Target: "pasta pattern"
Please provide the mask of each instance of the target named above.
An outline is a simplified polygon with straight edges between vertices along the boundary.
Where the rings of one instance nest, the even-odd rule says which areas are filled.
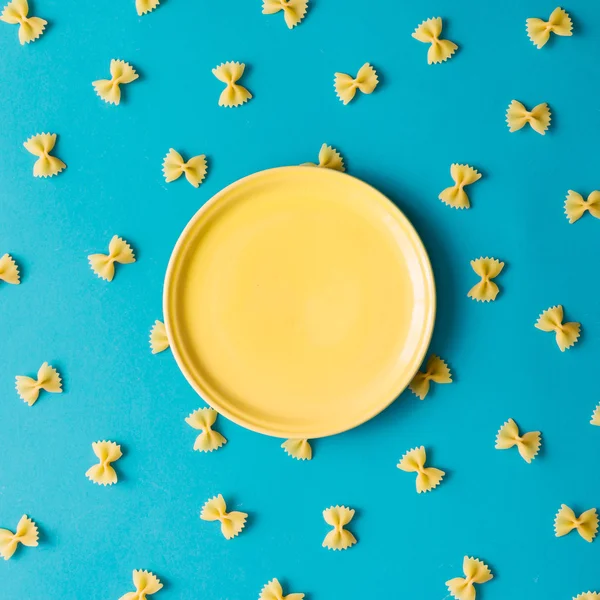
[[[312,460],[312,449],[308,439],[287,439],[281,446],[288,455],[298,460]]]
[[[8,254],[4,254],[0,259],[0,281],[4,281],[6,283],[16,285],[20,284],[20,277],[18,267],[14,259]]]
[[[197,430],[201,430],[195,441],[193,449],[198,451],[207,452],[211,452],[219,448],[227,443],[226,438],[218,432],[212,429],[218,415],[217,411],[211,408],[201,408],[190,414],[185,420],[188,425]]]
[[[376,71],[369,63],[365,63],[359,70],[355,79],[348,74],[336,72],[334,78],[334,88],[339,99],[346,105],[354,98],[357,89],[365,94],[370,94],[374,91],[378,84],[378,77]]]
[[[594,410],[590,423],[596,426],[600,426],[600,404],[598,404]]]
[[[203,507],[200,516],[201,519],[207,521],[220,521],[221,525],[221,532],[226,539],[231,539],[237,536],[244,529],[248,514],[238,511],[226,512],[226,504],[221,493],[206,502]]]
[[[156,320],[150,332],[150,346],[152,354],[156,354],[162,352],[167,349],[170,345],[166,330],[165,324],[162,321]]]
[[[425,467],[426,459],[426,452],[424,446],[409,450],[402,458],[397,466],[401,470],[407,472],[413,472],[417,474],[416,479],[416,489],[417,493],[427,492],[430,491],[439,485],[446,473],[439,469],[431,467]]]
[[[139,78],[139,76],[131,65],[123,60],[112,59],[110,65],[110,79],[96,80],[92,84],[98,96],[107,103],[117,105],[121,102],[121,85],[130,83]]]
[[[262,589],[258,600],[303,600],[305,596],[303,593],[293,593],[284,596],[282,587],[280,583],[277,579],[273,579],[266,584]]]
[[[585,213],[587,210],[594,217],[600,219],[600,191],[595,190],[589,194],[587,200],[583,199],[582,195],[575,191],[569,190],[564,204],[566,217],[571,224],[579,220]]]
[[[62,393],[62,388],[61,377],[55,368],[51,367],[46,361],[39,368],[36,379],[26,376],[16,376],[16,389],[22,400],[26,402],[29,406],[33,406],[38,399],[40,391],[43,390],[49,393]]]
[[[452,376],[448,366],[438,355],[431,355],[427,361],[425,371],[418,371],[409,385],[409,389],[422,401],[427,395],[429,391],[431,381],[440,384],[447,384],[452,383]]]
[[[442,19],[439,17],[424,20],[411,35],[420,42],[432,44],[428,50],[427,58],[428,64],[435,64],[443,62],[450,58],[454,54],[458,48],[456,44],[448,40],[440,39],[442,31]]]
[[[538,453],[541,445],[541,432],[535,431],[526,433],[521,436],[516,422],[511,418],[502,425],[497,435],[495,448],[500,450],[509,449],[516,446],[520,455],[527,463],[531,463]]]
[[[99,460],[99,463],[94,465],[87,470],[86,477],[94,483],[105,486],[117,483],[118,478],[116,472],[111,463],[115,462],[122,457],[121,446],[111,441],[99,441],[92,443],[92,450]]]
[[[283,11],[285,23],[289,29],[291,29],[298,25],[304,18],[306,14],[309,0],[263,0],[262,14],[274,14]]]
[[[205,154],[192,157],[186,163],[178,152],[171,148],[167,154],[163,162],[163,172],[166,182],[168,183],[178,179],[183,173],[191,185],[198,188],[205,178],[207,171],[207,163]]]
[[[577,322],[571,322],[563,323],[564,315],[562,305],[557,305],[546,310],[542,313],[535,324],[535,327],[545,332],[554,332],[556,337],[556,342],[562,352],[571,347],[575,344],[580,336],[581,325]]]
[[[352,521],[355,514],[355,510],[344,506],[333,506],[323,511],[323,515],[325,522],[334,528],[327,534],[322,544],[323,547],[334,550],[344,550],[354,545],[357,541],[353,534],[344,527]]]
[[[141,16],[156,9],[160,3],[160,0],[136,0],[136,10],[138,15]]]
[[[135,258],[134,253],[130,245],[123,239],[115,235],[111,240],[109,244],[109,254],[101,254],[101,253],[89,255],[88,258],[91,268],[98,277],[109,282],[113,280],[115,272],[115,263],[126,264],[130,264],[135,262]]]
[[[319,162],[318,164],[312,163],[303,163],[303,166],[316,166],[344,172],[345,170],[343,158],[337,150],[327,144],[323,144],[320,149],[318,158]]]
[[[31,137],[23,144],[27,151],[38,158],[34,164],[33,171],[34,177],[51,177],[56,175],[66,168],[65,162],[56,157],[49,154],[55,146],[57,134],[41,133]]]
[[[150,572],[145,570],[133,570],[133,583],[135,587],[135,592],[130,592],[122,596],[119,600],[146,600],[146,597],[154,594],[162,589],[163,585],[157,576]]]
[[[219,97],[219,106],[230,107],[236,107],[243,104],[252,98],[252,94],[244,87],[237,83],[244,73],[245,67],[245,63],[234,62],[230,61],[222,64],[211,70],[213,75],[220,81],[227,85]]]
[[[21,45],[34,41],[40,37],[43,33],[47,23],[44,19],[37,17],[28,17],[29,9],[27,0],[11,0],[4,8],[0,16],[0,20],[10,24],[19,25],[18,36]]]
[[[499,293],[499,289],[496,283],[491,280],[500,274],[504,266],[504,263],[494,258],[484,257],[470,261],[471,266],[474,271],[481,279],[476,285],[472,287],[468,293],[468,297],[476,300],[485,302],[494,301]]]
[[[568,534],[575,529],[584,540],[591,543],[597,534],[598,526],[598,516],[595,508],[589,509],[582,513],[577,517],[572,509],[563,503],[556,516],[554,524],[555,534],[556,537],[561,537]]]
[[[548,41],[551,33],[561,36],[572,36],[572,22],[567,12],[558,6],[551,14],[548,21],[544,21],[538,18],[529,18],[526,22],[527,35],[534,45],[540,50]]]
[[[0,529],[0,556],[5,560],[9,560],[14,554],[19,544],[30,547],[34,547],[38,546],[38,541],[39,535],[37,526],[27,515],[23,515],[17,525],[15,532],[5,529]]]
[[[472,557],[465,556],[463,562],[463,567],[464,577],[460,577],[454,578],[446,582],[446,584],[451,595],[458,600],[475,600],[476,596],[475,584],[479,585],[487,582],[491,580],[493,576],[488,566],[480,560]]]
[[[443,190],[438,197],[444,203],[454,208],[461,209],[470,208],[470,201],[464,189],[465,186],[470,185],[477,181],[481,178],[481,174],[475,169],[469,165],[457,164],[452,164],[450,170],[451,176],[455,183],[454,185]]]
[[[533,130],[544,136],[550,125],[551,119],[551,113],[547,103],[542,103],[537,105],[529,112],[522,103],[516,100],[512,100],[507,110],[506,119],[510,132],[514,132],[521,129],[527,124],[531,126]]]

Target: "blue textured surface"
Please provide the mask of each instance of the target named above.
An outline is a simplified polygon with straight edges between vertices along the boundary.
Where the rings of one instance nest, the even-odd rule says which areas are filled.
[[[598,399],[597,376],[600,336],[596,250],[600,223],[589,216],[569,226],[562,209],[568,188],[587,194],[598,186],[600,6],[594,0],[574,0],[566,7],[576,24],[573,38],[555,38],[539,52],[525,36],[526,17],[547,17],[555,5],[541,0],[490,2],[475,0],[367,4],[358,0],[313,0],[306,20],[289,32],[280,15],[262,16],[260,1],[204,2],[165,0],[157,11],[138,19],[132,0],[93,3],[70,0],[36,0],[31,12],[50,21],[48,32],[37,42],[21,48],[15,27],[0,22],[0,154],[0,254],[11,252],[23,270],[22,286],[0,285],[0,524],[12,528],[24,512],[41,525],[41,544],[0,565],[0,599],[110,599],[130,591],[132,568],[152,569],[165,583],[160,599],[238,600],[257,597],[263,584],[274,576],[312,599],[395,597],[434,600],[446,597],[445,580],[460,575],[464,553],[489,561],[496,578],[480,589],[483,600],[568,598],[600,586],[600,541],[588,544],[575,534],[554,539],[553,518],[562,502],[579,511],[599,505],[600,431],[588,423]],[[352,432],[315,442],[312,463],[295,462],[279,448],[280,441],[254,434],[220,418],[217,425],[230,442],[212,455],[191,452],[195,434],[183,418],[202,404],[177,369],[169,351],[153,357],[147,348],[150,325],[161,316],[162,281],[171,250],[182,228],[201,205],[224,186],[259,169],[314,160],[323,141],[342,151],[350,172],[386,192],[415,224],[431,255],[439,293],[438,318],[431,349],[448,360],[457,382],[436,388],[423,403],[407,392],[379,417]],[[434,465],[448,470],[447,479],[432,494],[416,496],[413,477],[394,467],[405,450],[423,443]],[[32,374],[45,359],[60,369],[66,393],[44,396],[30,409],[15,395],[14,375]],[[541,455],[529,466],[514,451],[496,452],[493,441],[500,425],[511,416],[526,430],[541,429],[544,442]],[[198,520],[201,504],[217,492],[250,516],[248,527],[236,540],[224,541],[216,525]],[[339,502],[358,509],[352,527],[359,545],[339,554],[320,548],[327,529],[320,511]],[[182,180],[165,185],[160,164],[170,146],[189,155],[207,153],[210,173],[198,191]],[[87,254],[104,250],[113,233],[132,242],[139,262],[120,268],[112,284],[97,279],[87,264]],[[561,302],[569,319],[582,321],[583,337],[573,349],[561,355],[552,337],[532,327],[540,311]],[[56,153],[69,167],[55,179],[32,178],[33,157],[22,148],[23,141],[40,130],[59,133]],[[250,65],[243,81],[255,98],[237,110],[217,107],[221,86],[210,69],[228,59]],[[375,93],[343,107],[332,90],[334,71],[355,72],[367,60],[377,68],[382,81]],[[116,487],[92,485],[83,474],[94,461],[90,443],[99,439],[114,439],[125,447]],[[485,306],[465,296],[477,279],[468,261],[483,254],[506,260],[498,301]],[[466,162],[483,171],[483,179],[469,189],[473,209],[455,212],[436,198],[448,184],[450,163]],[[126,87],[122,106],[107,106],[95,95],[90,82],[107,76],[111,57],[131,61],[142,77]],[[409,36],[422,19],[442,15],[445,35],[461,46],[446,64],[427,66],[427,47]],[[513,97],[530,106],[547,101],[553,112],[552,129],[543,137],[528,129],[510,135],[503,119]]]

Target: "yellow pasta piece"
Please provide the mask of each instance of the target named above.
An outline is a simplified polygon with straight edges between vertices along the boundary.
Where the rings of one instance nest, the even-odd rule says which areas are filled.
[[[4,8],[0,16],[0,20],[10,24],[19,24],[18,36],[21,45],[32,42],[38,38],[43,34],[47,21],[38,17],[28,17],[29,8],[27,0],[11,0]]]
[[[87,256],[92,269],[97,276],[107,281],[111,281],[114,277],[115,271],[114,263],[127,264],[135,263],[135,257],[131,246],[123,239],[115,235],[111,240],[109,244],[109,254],[94,254]]]
[[[152,595],[159,591],[163,586],[158,577],[149,571],[143,570],[133,570],[133,581],[136,591],[125,594],[118,600],[146,600],[147,596]]]
[[[409,450],[404,454],[397,466],[400,470],[407,472],[413,472],[417,474],[416,481],[416,489],[417,493],[427,492],[430,491],[439,485],[446,473],[439,469],[431,467],[425,467],[426,457],[426,452],[424,446]]]
[[[62,389],[61,378],[57,371],[46,362],[44,362],[37,372],[37,380],[27,376],[16,376],[16,389],[20,397],[31,407],[36,402],[39,396],[40,389],[50,393],[61,393]]]
[[[23,144],[26,150],[38,158],[34,164],[33,173],[34,177],[51,177],[56,175],[66,168],[65,163],[56,157],[49,154],[55,146],[57,134],[41,133],[31,137]]]
[[[590,509],[582,513],[577,517],[571,508],[563,503],[556,516],[554,524],[555,534],[556,537],[561,537],[568,534],[575,529],[584,540],[591,543],[597,534],[598,526],[598,516],[595,508]]]
[[[221,525],[221,532],[226,539],[231,539],[237,536],[245,526],[248,515],[247,513],[236,511],[226,512],[226,505],[222,495],[220,494],[205,502],[200,515],[201,519],[207,521],[220,521]]]
[[[323,144],[319,152],[319,164],[309,162],[307,163],[303,163],[303,166],[315,166],[344,172],[345,170],[343,159],[339,152],[331,146]]]
[[[589,194],[587,200],[583,199],[582,195],[575,191],[569,190],[564,205],[567,218],[571,224],[580,219],[584,214],[588,210],[593,217],[600,219],[600,191],[595,190]]]
[[[422,22],[415,30],[411,36],[421,42],[431,44],[427,56],[428,64],[434,64],[444,62],[454,54],[459,46],[448,40],[438,39],[442,32],[442,19],[439,17],[428,19]]]
[[[592,415],[592,418],[590,422],[593,425],[600,426],[600,404],[598,404],[595,409]]]
[[[8,254],[4,254],[0,259],[0,280],[10,284],[18,285],[20,283],[20,279],[18,267],[14,259]]]
[[[544,136],[546,131],[549,128],[551,120],[551,113],[547,103],[538,104],[529,112],[520,101],[512,100],[507,110],[506,119],[510,132],[514,132],[523,128],[527,123],[537,132]]]
[[[236,107],[243,104],[252,98],[252,94],[244,87],[237,83],[244,73],[245,67],[245,63],[233,62],[229,62],[223,63],[212,70],[213,75],[219,80],[226,84],[226,87],[221,94],[218,101],[219,106],[232,107]]]
[[[138,15],[141,16],[156,9],[160,3],[160,0],[136,0],[136,10]]]
[[[587,591],[588,592],[580,594],[574,598],[572,599],[575,600],[600,600],[600,593]]]
[[[198,451],[207,452],[212,452],[227,443],[226,438],[218,432],[212,429],[218,415],[217,411],[211,408],[201,408],[190,414],[185,420],[188,425],[197,430],[201,430],[203,432],[196,438],[193,449]]]
[[[170,345],[166,330],[165,324],[162,321],[156,320],[150,332],[150,345],[152,354],[156,354],[162,352],[167,349]]]
[[[561,36],[572,36],[572,22],[567,12],[559,7],[552,12],[548,21],[544,21],[538,18],[530,18],[526,20],[527,35],[535,46],[540,50],[548,41],[551,33]]]
[[[207,163],[205,154],[192,157],[186,163],[178,152],[171,148],[167,154],[163,162],[163,171],[166,183],[168,183],[178,179],[184,173],[188,182],[196,188],[198,188],[205,178],[207,171]]]
[[[459,209],[470,208],[469,198],[464,190],[465,186],[470,185],[477,181],[481,178],[481,174],[475,169],[468,165],[456,164],[452,164],[450,170],[451,176],[456,185],[444,189],[438,196],[443,202],[452,207]]]
[[[307,439],[287,439],[281,446],[288,455],[298,460],[312,460],[312,449]]]
[[[546,332],[554,332],[556,337],[556,342],[562,352],[571,347],[576,343],[580,335],[581,325],[577,322],[568,322],[563,324],[563,308],[560,304],[546,310],[542,313],[535,324],[535,327]]]
[[[501,426],[496,438],[496,443],[495,448],[503,450],[517,446],[520,455],[527,463],[531,463],[538,453],[541,445],[541,432],[535,431],[526,433],[521,436],[516,422],[511,418]]]
[[[262,589],[258,600],[303,600],[305,596],[303,593],[293,593],[284,596],[282,587],[277,579],[273,579],[266,584]]]
[[[6,529],[0,529],[0,556],[5,560],[9,560],[15,552],[19,544],[30,547],[34,547],[38,546],[38,529],[35,523],[25,515],[23,515],[17,525],[15,533]]]
[[[497,284],[491,280],[499,275],[504,267],[504,263],[494,258],[484,257],[470,261],[471,266],[476,274],[481,277],[481,281],[471,288],[468,294],[469,297],[478,301],[482,301],[487,302],[495,300],[499,292]]]
[[[413,378],[408,388],[418,397],[422,400],[427,396],[430,388],[430,381],[441,384],[447,384],[452,383],[452,378],[450,370],[446,363],[439,357],[435,355],[431,355],[427,362],[425,372],[418,371]]]
[[[110,441],[100,441],[92,443],[92,450],[99,460],[99,463],[94,465],[87,470],[85,475],[94,483],[105,486],[117,483],[118,478],[115,470],[111,464],[122,457],[122,452],[120,446],[114,442]]]
[[[284,11],[284,19],[286,24],[289,29],[292,29],[302,21],[306,14],[309,0],[263,0],[262,14],[274,14],[280,11]]]
[[[369,63],[365,63],[358,71],[356,79],[347,74],[336,72],[334,78],[334,88],[339,99],[346,105],[354,98],[357,89],[366,94],[370,94],[374,91],[378,84],[378,77],[376,71]]]
[[[120,85],[129,83],[139,78],[139,76],[130,64],[122,60],[112,59],[110,65],[110,69],[111,79],[107,80],[95,80],[92,84],[98,96],[107,103],[118,105],[121,100],[121,92]]]
[[[482,584],[491,580],[493,576],[488,566],[480,560],[472,557],[465,556],[463,562],[463,570],[465,577],[454,578],[446,582],[446,584],[451,595],[458,600],[475,600],[476,596],[476,590],[473,584]]]
[[[351,522],[355,514],[355,510],[344,506],[333,506],[323,511],[323,515],[325,522],[333,527],[331,531],[327,533],[322,545],[323,547],[334,550],[345,550],[358,542],[353,534],[344,527]]]

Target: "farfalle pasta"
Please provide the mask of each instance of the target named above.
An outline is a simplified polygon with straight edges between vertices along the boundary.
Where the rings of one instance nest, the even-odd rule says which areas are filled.
[[[365,94],[370,94],[374,91],[378,84],[378,77],[376,71],[369,63],[365,63],[359,70],[355,79],[348,74],[336,72],[334,76],[334,88],[339,99],[346,105],[354,98],[357,89]]]
[[[0,281],[3,281],[8,284],[18,285],[20,282],[20,277],[18,267],[14,259],[8,254],[4,254],[0,259]]]
[[[284,595],[282,587],[280,583],[277,579],[273,579],[266,584],[262,589],[258,600],[303,600],[305,596],[303,593],[295,593]]]
[[[594,539],[597,533],[598,527],[598,516],[595,508],[589,509],[582,513],[577,517],[572,509],[563,503],[555,518],[554,527],[556,537],[561,537],[570,533],[571,531],[576,530],[583,539],[591,543]]]
[[[415,30],[411,36],[421,42],[432,44],[428,50],[427,58],[428,64],[434,64],[443,62],[450,58],[455,53],[458,48],[456,44],[448,40],[440,39],[442,31],[442,19],[439,17],[428,19],[422,22]]]
[[[135,587],[135,592],[129,592],[122,596],[119,600],[146,600],[147,596],[152,595],[161,590],[163,586],[158,577],[151,572],[144,570],[133,570],[133,583]]]
[[[34,547],[38,546],[38,541],[39,535],[37,526],[27,515],[23,515],[19,521],[14,533],[7,529],[0,529],[0,556],[5,560],[9,560],[14,554],[19,544],[29,547]]]
[[[333,550],[344,550],[354,545],[357,541],[353,534],[344,527],[352,521],[355,514],[355,510],[344,506],[333,506],[323,511],[323,515],[325,522],[333,527],[331,531],[327,533],[322,544],[323,547]]]
[[[319,162],[318,164],[312,163],[311,162],[305,163],[301,166],[315,166],[344,172],[345,170],[343,158],[339,152],[331,146],[323,144],[320,149],[318,158]]]
[[[512,100],[506,112],[506,120],[510,132],[514,132],[520,130],[528,123],[533,130],[544,136],[550,125],[551,119],[551,113],[547,103],[542,103],[537,105],[529,112],[522,103],[516,100]]]
[[[184,173],[188,182],[197,189],[206,177],[207,169],[207,163],[205,154],[192,157],[186,162],[177,151],[171,148],[165,157],[163,164],[163,174],[167,183],[177,180]]]
[[[112,59],[110,65],[111,79],[95,80],[92,84],[98,96],[107,103],[117,105],[121,102],[121,85],[130,83],[140,77],[130,64],[122,60],[116,59]]]
[[[526,22],[527,35],[534,45],[540,50],[548,41],[551,33],[561,36],[572,36],[572,22],[567,12],[558,6],[551,14],[548,21],[537,18],[529,18]]]
[[[424,445],[410,450],[404,454],[397,466],[397,468],[405,472],[411,472],[416,473],[416,489],[417,493],[427,492],[430,491],[439,485],[446,473],[439,469],[431,467],[425,467],[426,459],[426,453]]]
[[[463,567],[464,577],[453,578],[445,583],[451,595],[458,600],[475,600],[476,596],[476,591],[475,584],[481,585],[491,580],[493,576],[488,566],[480,560],[472,557],[465,556],[463,560]]]
[[[62,393],[62,388],[61,377],[55,368],[44,362],[39,369],[36,380],[28,376],[16,376],[16,389],[21,399],[31,406],[37,401],[41,390],[51,393]]]
[[[306,14],[309,0],[263,0],[262,13],[270,15],[283,11],[285,23],[289,29],[291,29],[298,25],[304,18]]]
[[[149,340],[152,354],[156,354],[162,352],[167,349],[170,345],[166,330],[165,324],[157,319],[151,329]]]
[[[231,539],[237,536],[244,529],[248,515],[247,513],[236,511],[226,512],[226,504],[221,493],[206,502],[203,507],[200,516],[201,519],[207,521],[219,521],[221,524],[221,532],[226,539]]]
[[[486,257],[481,257],[478,259],[470,261],[471,266],[474,271],[481,279],[478,283],[469,290],[468,297],[476,300],[485,302],[494,301],[499,293],[499,289],[496,283],[492,280],[500,274],[504,266],[504,263],[494,258]]]
[[[99,462],[88,469],[85,474],[87,478],[94,483],[105,486],[117,483],[118,479],[117,474],[112,464],[122,457],[121,447],[117,443],[110,441],[99,441],[92,443],[92,450],[99,460]]]
[[[252,98],[252,94],[244,87],[237,83],[244,73],[245,67],[244,63],[230,61],[222,64],[211,70],[213,75],[220,81],[227,85],[220,95],[218,102],[219,106],[230,107],[236,107],[243,104]]]
[[[115,272],[115,263],[126,264],[130,264],[135,262],[135,258],[134,253],[130,245],[123,239],[116,235],[111,240],[109,244],[109,254],[92,254],[87,257],[91,268],[98,277],[109,282],[113,280]]]
[[[23,145],[27,151],[38,158],[34,164],[33,169],[33,175],[36,177],[51,177],[56,175],[66,168],[65,163],[57,157],[50,155],[56,143],[57,134],[44,133],[40,133],[29,138]]]
[[[577,596],[572,599],[574,600],[600,600],[600,593],[588,591],[589,592],[582,593]]]
[[[288,439],[281,444],[281,446],[288,455],[298,460],[312,460],[312,449],[308,439]]]
[[[477,170],[470,166],[465,164],[452,164],[450,170],[451,176],[455,183],[454,185],[445,189],[439,194],[438,198],[451,207],[459,209],[470,208],[470,201],[464,189],[465,186],[470,185],[479,180],[482,176]]]
[[[571,347],[577,342],[580,335],[581,325],[577,322],[571,322],[563,323],[564,315],[562,305],[557,305],[546,310],[542,313],[535,324],[535,327],[545,332],[555,332],[556,342],[562,352]]]
[[[595,190],[589,194],[587,200],[584,200],[581,194],[572,190],[569,190],[564,204],[565,212],[568,220],[571,224],[579,220],[585,213],[587,210],[594,217],[600,219],[600,191]]]
[[[43,33],[48,22],[41,18],[33,16],[28,17],[29,9],[27,0],[11,0],[4,8],[0,16],[0,20],[10,24],[19,25],[18,35],[21,45],[34,41],[40,37]]]
[[[227,443],[226,438],[218,432],[212,429],[218,415],[217,411],[211,408],[201,408],[190,414],[185,420],[188,425],[197,430],[201,430],[195,441],[193,449],[198,451],[207,452],[212,452]]]
[[[497,434],[495,448],[500,450],[509,449],[516,446],[520,455],[527,463],[531,463],[538,453],[541,445],[541,433],[538,431],[528,432],[521,435],[515,421],[511,418],[502,425]]]
[[[425,371],[418,371],[413,378],[409,385],[409,389],[422,401],[427,395],[429,391],[431,381],[440,384],[447,384],[452,383],[452,378],[450,370],[447,364],[438,355],[431,355],[427,361]]]
[[[136,10],[138,15],[141,16],[146,14],[156,9],[160,3],[160,0],[136,0],[135,5],[136,3]]]
[[[600,426],[600,404],[598,404],[594,410],[590,423],[596,426]]]

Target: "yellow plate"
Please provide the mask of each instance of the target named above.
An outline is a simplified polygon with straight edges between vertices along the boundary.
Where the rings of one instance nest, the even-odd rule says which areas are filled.
[[[381,412],[405,388],[420,365],[430,341],[435,315],[435,288],[429,260],[420,239],[407,219],[387,198],[366,183],[334,170],[312,167],[283,167],[260,172],[235,182],[213,197],[191,220],[177,242],[168,266],[164,294],[165,321],[173,355],[184,375],[196,391],[220,413],[246,428],[278,437],[313,438],[335,434],[357,426]]]

